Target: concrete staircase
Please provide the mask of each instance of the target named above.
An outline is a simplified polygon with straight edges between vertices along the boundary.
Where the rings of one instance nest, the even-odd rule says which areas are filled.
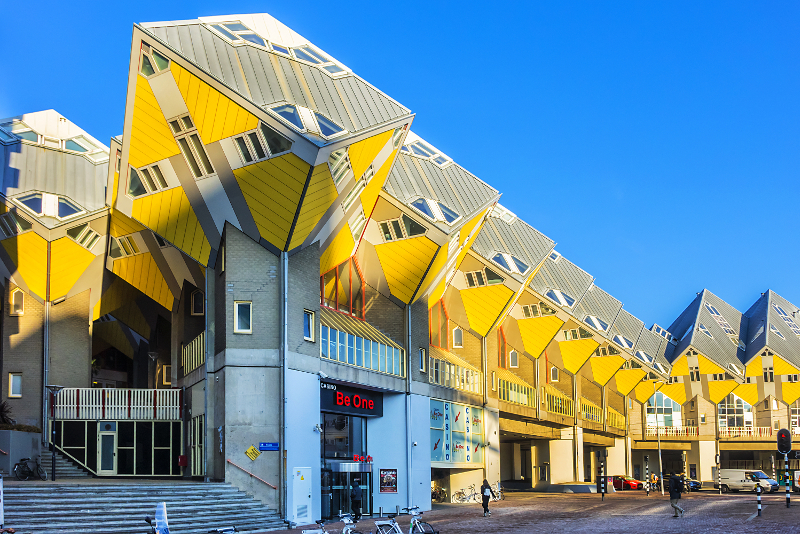
[[[73,462],[57,450],[56,455],[56,480],[59,481],[63,480],[84,479],[92,478],[92,474]],[[47,476],[48,480],[52,480],[52,452],[43,448],[41,451],[41,458],[40,462],[47,472]]]
[[[170,533],[205,534],[211,529],[235,525],[241,532],[285,529],[286,525],[275,512],[229,484],[215,483],[149,482],[136,483],[124,481],[113,483],[97,483],[94,479],[83,483],[71,482],[14,483],[5,485],[5,527],[14,527],[18,533],[45,534],[124,534],[149,532],[149,526],[143,521],[146,515],[154,516],[157,503],[166,502]]]

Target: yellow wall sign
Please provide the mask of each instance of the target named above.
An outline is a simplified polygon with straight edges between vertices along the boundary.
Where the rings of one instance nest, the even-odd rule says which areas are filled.
[[[255,461],[261,454],[261,452],[253,446],[251,446],[246,450],[246,454],[251,460]]]

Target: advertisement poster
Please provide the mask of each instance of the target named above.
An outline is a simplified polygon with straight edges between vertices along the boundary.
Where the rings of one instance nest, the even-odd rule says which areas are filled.
[[[380,493],[397,493],[397,469],[380,469]]]

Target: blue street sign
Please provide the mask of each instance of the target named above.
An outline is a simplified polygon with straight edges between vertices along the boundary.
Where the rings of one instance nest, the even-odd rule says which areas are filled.
[[[259,445],[259,450],[262,451],[278,451],[279,449],[279,443],[275,442],[260,442]]]

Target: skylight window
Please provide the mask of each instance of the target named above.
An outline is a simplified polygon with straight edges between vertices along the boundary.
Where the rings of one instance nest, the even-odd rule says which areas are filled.
[[[63,198],[58,198],[58,218],[67,218],[77,214],[81,212],[82,210],[74,204],[67,200]]]
[[[585,323],[592,327],[596,330],[603,331],[607,331],[609,327],[607,323],[595,316],[591,315],[587,315],[584,320]]]
[[[710,338],[713,339],[713,335],[711,333],[704,324],[700,323],[698,325],[699,330],[705,334]]]
[[[331,137],[344,132],[344,128],[343,128],[328,118],[318,112],[314,112],[315,116],[321,132],[323,136],[327,137]]]
[[[653,365],[654,361],[653,357],[648,354],[644,351],[639,350],[635,352],[635,356],[640,360],[648,364]]]
[[[771,304],[776,311],[783,319],[790,328],[795,335],[800,336],[800,329],[793,319],[783,308],[779,306],[774,303]]]
[[[346,73],[347,71],[319,51],[307,45],[291,49],[296,59],[318,66],[323,70],[332,75],[337,75]],[[280,47],[284,49],[279,51],[288,54],[288,50],[284,52],[285,48]],[[273,49],[277,46],[272,43]]]
[[[670,332],[656,324],[654,324],[651,330],[655,333],[671,342],[672,336]]]
[[[440,166],[443,166],[451,162],[451,160],[434,148],[420,140],[418,140],[403,146],[402,151],[411,155],[430,160]]]
[[[330,154],[328,163],[330,171],[334,181],[334,184],[338,187],[339,185],[345,177],[352,174],[352,169],[349,158],[348,153],[346,148],[338,150]]]
[[[728,336],[737,336],[737,334],[732,328],[729,324],[713,305],[705,301],[705,306],[708,311],[719,325],[725,332]]]
[[[209,26],[218,32],[231,42],[236,43],[242,43],[246,41],[264,47],[268,46],[266,41],[239,21],[235,22],[228,22],[220,24],[213,24]]]
[[[771,332],[779,336],[780,338],[785,340],[786,339],[784,335],[772,324],[770,323],[769,327]]]
[[[505,222],[510,225],[516,220],[516,215],[511,212],[507,209],[502,206],[499,203],[495,205],[490,214],[491,217],[497,218]]]
[[[508,272],[524,275],[529,270],[529,266],[511,254],[503,253],[496,253],[492,258],[492,260]]]
[[[428,218],[436,222],[444,222],[448,224],[451,224],[462,217],[461,216],[440,202],[425,198],[418,198],[410,203],[411,206]]]
[[[744,376],[744,373],[742,369],[738,366],[732,363],[728,363],[728,369],[740,376]]]
[[[296,106],[290,104],[286,104],[271,108],[273,112],[295,127],[300,130],[304,130],[304,126]]]
[[[18,198],[17,200],[27,208],[33,213],[37,215],[43,215],[43,208],[42,195],[37,193]]]
[[[561,254],[554,250],[549,254],[549,257],[552,261],[556,262],[557,261],[562,257]]]
[[[564,292],[560,290],[550,289],[545,294],[545,296],[557,304],[563,307],[571,308],[575,303],[575,299],[570,296]]]
[[[618,345],[625,349],[631,350],[633,347],[633,342],[629,339],[621,335],[617,334],[618,335],[613,336],[612,341]]]
[[[485,268],[481,270],[465,273],[467,283],[470,288],[499,284],[504,282],[503,278],[489,268]]]
[[[44,216],[55,217],[61,219],[66,219],[84,212],[84,210],[71,201],[63,197],[57,195],[46,193],[34,193],[18,197],[14,200],[34,214],[38,216]]]
[[[762,324],[757,331],[751,340],[751,344],[764,332],[764,328],[763,324]],[[774,328],[772,325],[770,325],[771,329]]]
[[[301,132],[307,132],[321,135],[323,138],[327,139],[344,134],[346,130],[329,118],[318,112],[301,106],[297,106],[290,104],[283,104],[268,109],[290,125]]]

